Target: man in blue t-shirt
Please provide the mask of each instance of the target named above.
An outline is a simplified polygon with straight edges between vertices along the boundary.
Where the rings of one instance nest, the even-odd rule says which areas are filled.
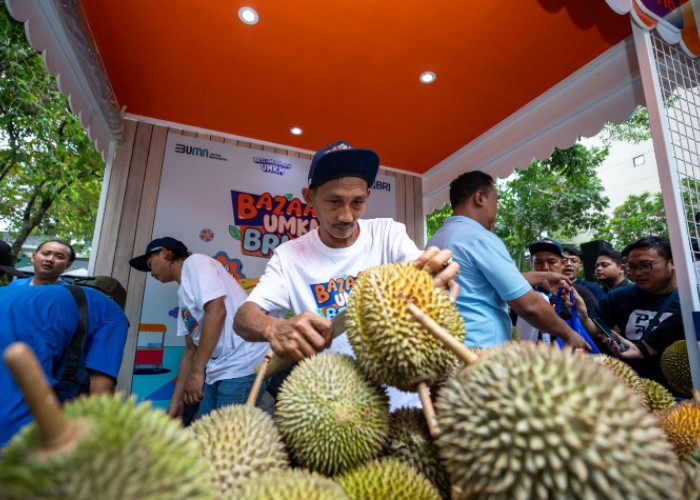
[[[68,283],[60,279],[61,275],[71,266],[76,257],[75,251],[70,243],[60,240],[53,239],[42,242],[30,259],[34,268],[34,275],[31,277],[15,280],[10,283],[10,286],[22,286],[54,284],[66,285]]]
[[[79,310],[75,300],[67,287],[61,286],[22,287],[8,286],[0,288],[0,352],[13,342],[21,341],[29,345],[36,355],[51,386],[55,386],[60,379],[66,365],[72,340],[78,325]],[[125,292],[117,280],[109,277],[99,277],[103,282],[112,283],[112,294],[116,300],[111,299],[93,284],[82,287],[86,297],[88,317],[85,341],[81,361],[89,377],[89,393],[113,393],[122,358],[128,327],[128,323],[122,308]],[[0,363],[0,427],[0,446],[4,445],[21,427],[33,419],[18,387],[4,363]]]
[[[450,183],[450,198],[453,214],[426,244],[450,250],[461,269],[456,279],[459,286],[459,295],[455,303],[464,319],[466,333],[465,346],[488,347],[511,340],[512,325],[508,312],[508,306],[534,326],[551,333],[562,339],[565,344],[588,351],[590,347],[584,339],[557,316],[552,307],[533,290],[534,285],[544,285],[549,288],[552,281],[557,286],[564,283],[562,275],[535,272],[524,275],[519,272],[501,240],[491,232],[497,212],[497,193],[492,176],[475,170],[461,175]]]

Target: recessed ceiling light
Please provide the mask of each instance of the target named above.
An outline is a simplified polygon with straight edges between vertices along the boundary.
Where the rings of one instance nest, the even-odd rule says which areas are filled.
[[[258,15],[256,11],[250,7],[241,7],[238,12],[238,16],[241,21],[246,24],[252,25],[258,23]]]
[[[419,78],[421,82],[426,84],[431,83],[436,79],[436,74],[430,71],[426,72],[422,73]]]
[[[294,135],[301,135],[303,134],[303,130],[299,127],[293,127],[290,129],[290,133]]]

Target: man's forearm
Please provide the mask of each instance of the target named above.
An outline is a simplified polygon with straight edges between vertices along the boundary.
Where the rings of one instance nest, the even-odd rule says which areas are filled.
[[[172,398],[171,399],[180,401],[183,399],[183,395],[185,382],[191,370],[192,355],[194,354],[196,348],[191,342],[188,335],[188,341],[180,363],[177,379]]]
[[[234,322],[233,327],[237,335],[250,342],[268,342],[269,340],[266,335],[266,331],[271,330],[271,323],[275,318],[270,317],[267,312],[254,302],[247,301],[239,307],[234,317]]]

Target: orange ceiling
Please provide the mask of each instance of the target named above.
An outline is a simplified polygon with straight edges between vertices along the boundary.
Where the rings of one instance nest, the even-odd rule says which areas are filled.
[[[310,150],[342,138],[355,145],[376,149],[383,165],[417,173],[424,172],[632,33],[628,17],[615,14],[603,0],[513,0],[507,1],[425,0],[116,0],[108,2],[80,0],[118,102],[127,113]],[[261,20],[253,27],[239,22],[237,11],[244,4],[255,8]],[[437,73],[437,80],[428,86],[420,83],[417,77],[426,69]],[[293,125],[301,127],[305,134],[295,137],[288,132]]]

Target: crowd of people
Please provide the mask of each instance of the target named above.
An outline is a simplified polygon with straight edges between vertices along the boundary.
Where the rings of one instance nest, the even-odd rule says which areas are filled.
[[[667,239],[651,236],[636,241],[619,252],[604,249],[597,257],[595,268],[596,284],[581,279],[583,256],[579,248],[565,247],[550,238],[529,245],[532,271],[521,273],[493,229],[499,198],[491,175],[476,171],[459,175],[449,186],[453,213],[422,250],[409,238],[404,225],[391,219],[362,219],[379,166],[377,153],[338,141],[316,152],[311,162],[307,185],[301,190],[305,202],[317,212],[318,228],[278,246],[250,296],[213,257],[190,252],[184,243],[170,236],[156,238],[128,264],[163,283],[177,282],[179,306],[177,334],[185,337],[185,349],[168,412],[174,418],[186,418],[188,407],[199,417],[225,405],[245,402],[255,379],[254,369],[270,347],[276,354],[298,361],[325,350],[353,355],[346,334],[333,339],[331,319],[344,308],[354,280],[366,268],[380,264],[409,261],[433,274],[435,286],[445,287],[465,320],[466,346],[484,348],[508,342],[516,331],[522,341],[560,343],[576,350],[607,353],[623,359],[642,375],[667,385],[657,365],[661,352],[675,340],[684,338],[671,248]],[[0,332],[0,350],[16,340],[25,341],[36,353],[49,380],[64,401],[79,395],[114,391],[129,323],[123,312],[127,292],[114,277],[95,277],[70,286],[59,277],[76,260],[72,245],[58,239],[43,242],[32,256],[34,275],[26,278],[13,267],[8,244],[0,242],[0,271],[17,277],[0,290],[0,314],[9,326]],[[32,417],[4,366],[0,365],[0,420],[10,424],[0,429],[0,446]],[[420,404],[416,395],[389,389],[391,408]],[[264,383],[261,392],[274,394],[284,373]],[[599,324],[615,329],[623,348],[603,335]],[[330,283],[343,285],[324,287],[330,292],[322,297],[313,291]]]

